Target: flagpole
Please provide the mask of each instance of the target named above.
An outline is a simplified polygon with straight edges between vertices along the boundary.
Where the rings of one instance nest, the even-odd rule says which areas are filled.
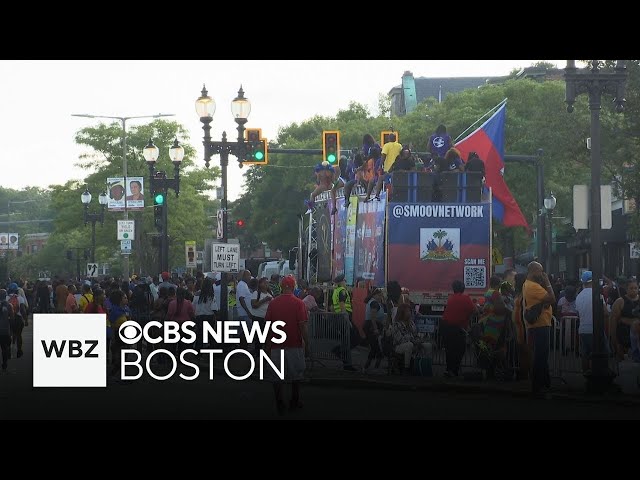
[[[489,115],[491,114],[503,105],[507,101],[507,97],[495,106],[483,115],[475,122],[465,130],[454,140],[454,144],[470,130],[476,125]]]

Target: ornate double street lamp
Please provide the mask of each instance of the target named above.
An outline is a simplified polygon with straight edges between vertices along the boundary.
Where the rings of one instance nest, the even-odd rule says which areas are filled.
[[[603,94],[613,95],[616,112],[620,113],[624,109],[627,74],[626,61],[617,59],[615,69],[603,69],[602,61],[592,60],[588,68],[576,69],[575,60],[568,60],[565,71],[567,112],[572,113],[577,95],[588,94],[591,116],[591,201],[590,230],[591,252],[592,286],[593,332],[592,370],[587,375],[587,391],[597,393],[605,393],[610,387],[615,374],[608,368],[608,356],[604,349],[604,317],[601,296],[602,263],[601,250],[601,165],[600,113]]]
[[[169,150],[169,155],[174,167],[174,179],[168,179],[165,171],[156,171],[155,165],[159,155],[159,150],[153,143],[151,138],[143,150],[143,155],[149,168],[151,191],[153,195],[155,224],[160,234],[160,239],[159,248],[160,272],[169,271],[169,263],[168,216],[167,193],[169,189],[174,189],[177,198],[180,192],[180,166],[184,156],[184,148],[181,146],[176,138]]]
[[[546,271],[548,274],[552,273],[552,265],[553,239],[552,235],[553,231],[552,221],[553,211],[555,209],[557,201],[555,196],[550,191],[550,195],[544,199],[544,206],[546,211],[549,227],[548,248],[548,252],[546,262]]]
[[[222,243],[227,243],[228,238],[227,223],[228,198],[227,187],[227,169],[230,154],[236,156],[241,168],[247,156],[248,144],[244,139],[245,125],[251,109],[250,101],[244,97],[244,92],[241,85],[237,96],[231,103],[231,112],[237,125],[237,141],[228,141],[226,131],[223,132],[221,141],[212,141],[210,134],[211,124],[216,108],[215,100],[209,95],[204,85],[200,97],[195,101],[196,111],[203,125],[204,135],[203,139],[205,164],[208,168],[212,155],[220,155],[220,163],[221,167],[223,196],[221,200],[222,216]],[[228,319],[228,307],[227,274],[223,271],[221,275],[221,298],[220,305],[221,319],[224,321]]]
[[[100,222],[102,226],[104,223],[104,215],[105,207],[108,202],[108,196],[105,190],[98,197],[100,208],[100,213],[88,213],[88,208],[93,197],[86,186],[84,191],[81,196],[81,200],[84,207],[84,223],[85,227],[89,222],[92,224],[92,239],[91,262],[95,263],[96,233],[96,222]]]

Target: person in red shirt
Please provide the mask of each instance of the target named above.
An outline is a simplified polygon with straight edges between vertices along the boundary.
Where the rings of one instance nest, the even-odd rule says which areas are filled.
[[[280,365],[281,350],[284,350],[284,381],[290,381],[292,385],[291,401],[288,410],[293,411],[302,407],[302,403],[299,398],[301,381],[304,376],[305,366],[305,355],[308,351],[309,344],[307,324],[308,318],[307,310],[304,302],[293,295],[296,284],[294,276],[288,275],[281,280],[281,294],[270,301],[264,319],[271,322],[280,321],[286,323],[282,329],[286,336],[286,340],[280,344],[275,344],[270,339],[270,357],[275,366]],[[283,399],[283,380],[274,377],[274,392],[278,412],[281,416],[286,410],[286,405]]]
[[[446,359],[447,369],[444,376],[457,376],[459,373],[460,365],[466,349],[466,331],[469,327],[469,321],[472,314],[476,313],[477,309],[470,297],[464,294],[465,286],[460,280],[456,280],[452,283],[453,295],[449,296],[440,327],[440,333],[443,337],[443,341],[446,352]]]

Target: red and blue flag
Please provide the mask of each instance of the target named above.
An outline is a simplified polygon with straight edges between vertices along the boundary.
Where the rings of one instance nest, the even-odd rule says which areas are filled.
[[[454,146],[460,151],[462,160],[467,159],[470,152],[476,152],[485,164],[485,176],[486,186],[492,188],[492,216],[506,226],[523,226],[530,232],[529,226],[516,201],[506,184],[503,177],[504,169],[504,132],[506,113],[506,101],[497,109],[495,113],[473,132]]]

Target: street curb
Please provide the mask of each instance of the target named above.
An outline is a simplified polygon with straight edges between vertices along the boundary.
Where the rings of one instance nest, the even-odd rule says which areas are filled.
[[[346,388],[365,388],[381,390],[450,392],[476,394],[480,393],[497,394],[527,398],[532,396],[529,390],[515,390],[487,385],[450,383],[444,382],[416,384],[405,384],[371,379],[355,378],[331,378],[313,377],[308,379],[307,383],[313,385]],[[620,397],[604,397],[584,395],[574,393],[550,392],[550,400],[567,400],[576,402],[601,404],[608,403],[630,407],[640,407],[640,398]]]
[[[370,389],[390,391],[439,392],[450,392],[468,394],[496,394],[522,398],[531,398],[531,392],[527,389],[516,390],[501,386],[465,383],[457,383],[442,381],[408,384],[395,382],[377,378],[347,377],[315,377],[313,373],[308,371],[303,381],[305,385],[339,388]],[[596,404],[612,404],[629,407],[640,407],[640,398],[629,397],[622,394],[617,397],[592,395],[568,392],[555,392],[551,391],[549,400],[560,400]],[[214,366],[214,372],[226,374],[223,367]],[[264,381],[253,375],[247,379],[259,382]]]

